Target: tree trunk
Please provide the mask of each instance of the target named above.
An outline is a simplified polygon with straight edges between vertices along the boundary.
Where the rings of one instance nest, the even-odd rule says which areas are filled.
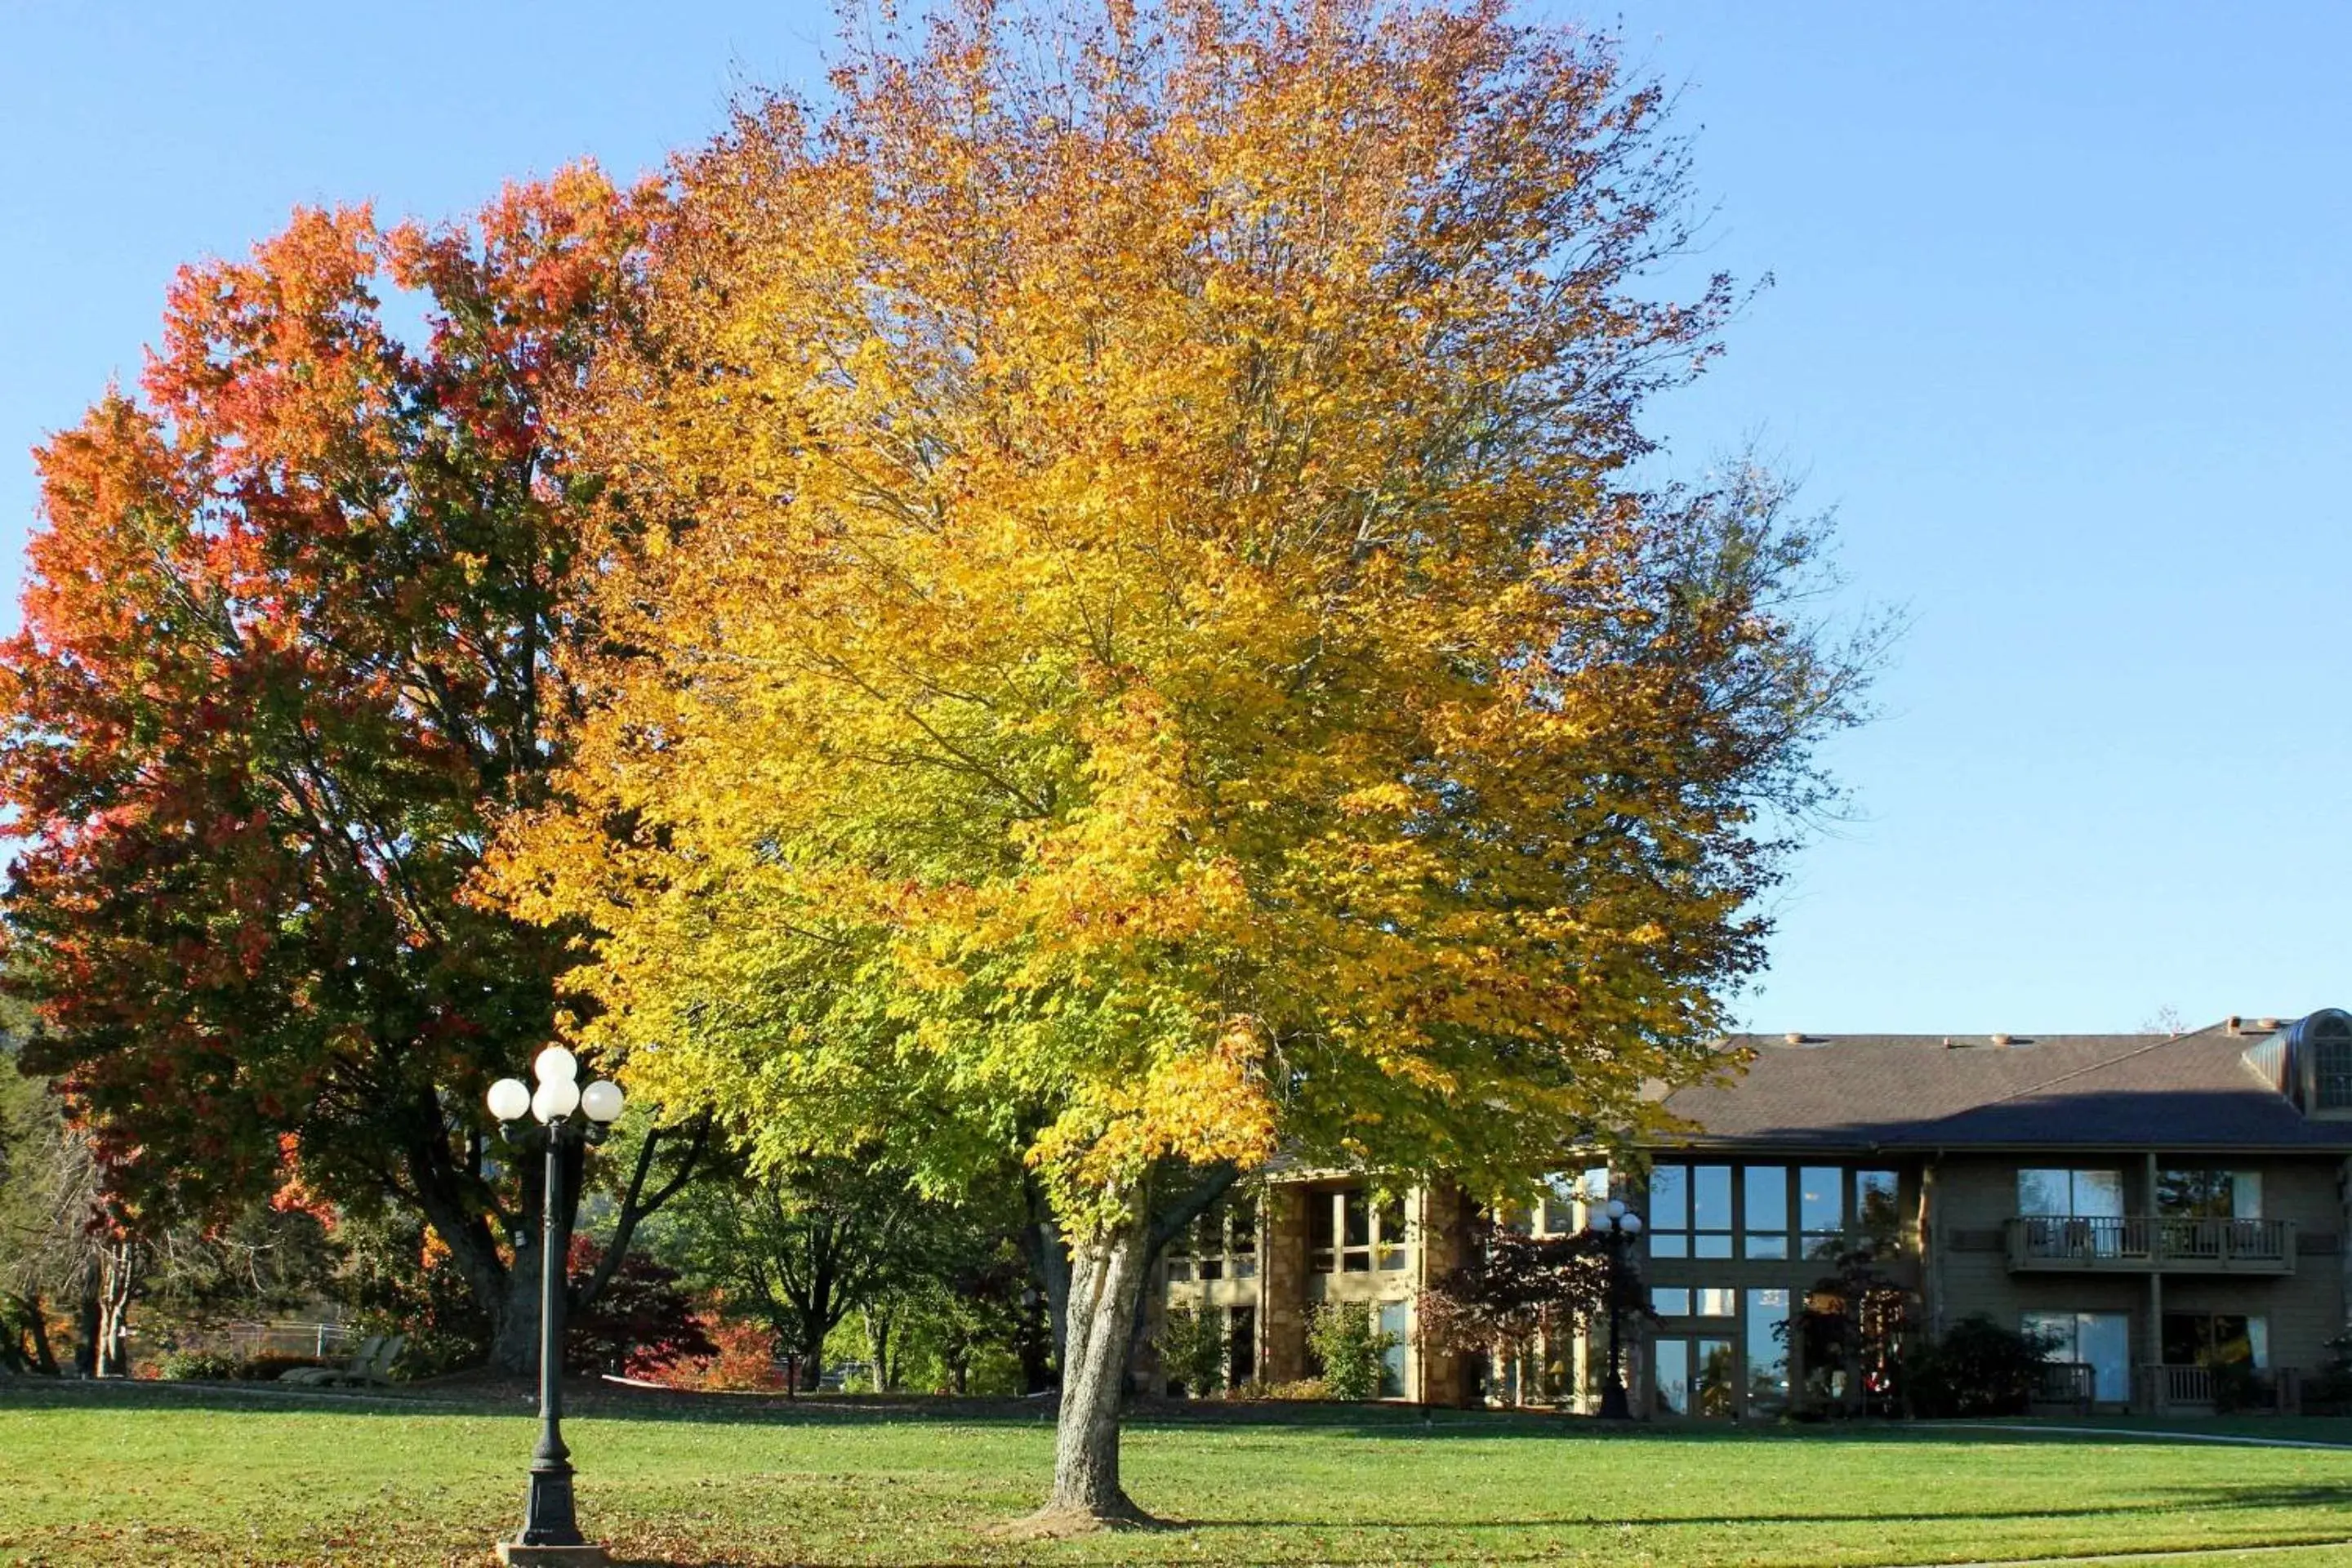
[[[1147,1208],[1140,1190],[1120,1194],[1118,1217],[1074,1247],[1053,1491],[1046,1507],[1028,1523],[1033,1533],[1048,1533],[1150,1522],[1125,1494],[1119,1480],[1119,1418],[1128,1370],[1132,1317],[1142,1288],[1149,1241]]]
[[[133,1243],[115,1242],[104,1248],[100,1263],[99,1312],[96,1372],[98,1377],[128,1377],[131,1372],[128,1346],[128,1310],[135,1287],[136,1259]]]
[[[528,1378],[537,1373],[540,1347],[540,1286],[541,1247],[535,1233],[526,1245],[517,1248],[512,1265],[503,1271],[496,1295],[489,1301],[492,1333],[487,1359],[488,1369],[502,1376]]]
[[[31,1292],[23,1297],[34,1352],[35,1365],[41,1373],[53,1378],[59,1375],[59,1367],[47,1332],[45,1306],[38,1292]]]
[[[88,1257],[84,1266],[80,1296],[76,1315],[77,1333],[74,1359],[76,1375],[86,1379],[98,1376],[100,1340],[102,1320],[100,1265],[95,1254]]]
[[[1024,1183],[1032,1223],[1023,1232],[1024,1247],[1044,1296],[1048,1322],[1048,1353],[1053,1383],[1058,1383],[1066,1363],[1070,1282],[1070,1257],[1063,1236],[1051,1213],[1042,1188],[1033,1176]]]
[[[892,1347],[893,1314],[887,1307],[868,1306],[863,1311],[871,1363],[874,1393],[888,1393],[896,1384],[890,1359]]]

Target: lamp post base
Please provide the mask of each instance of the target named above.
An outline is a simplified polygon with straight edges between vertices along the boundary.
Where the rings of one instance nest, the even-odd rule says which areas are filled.
[[[1628,1393],[1623,1384],[1613,1376],[1603,1385],[1598,1411],[1600,1418],[1612,1420],[1631,1420],[1632,1415]]]
[[[530,1545],[499,1541],[495,1547],[499,1561],[514,1568],[607,1568],[610,1559],[606,1547],[592,1544],[570,1545]]]

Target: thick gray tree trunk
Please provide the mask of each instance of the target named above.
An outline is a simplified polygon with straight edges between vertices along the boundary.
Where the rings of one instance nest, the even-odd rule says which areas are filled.
[[[1032,1523],[1044,1531],[1145,1522],[1145,1517],[1127,1497],[1120,1483],[1119,1418],[1129,1358],[1130,1325],[1142,1288],[1149,1249],[1148,1214],[1142,1192],[1123,1194],[1111,1222],[1073,1246],[1053,1492],[1046,1508]]]

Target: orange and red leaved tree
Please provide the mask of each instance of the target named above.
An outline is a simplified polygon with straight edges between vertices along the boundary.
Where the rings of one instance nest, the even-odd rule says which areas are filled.
[[[57,1077],[98,1150],[112,1205],[131,1222],[206,1215],[299,1181],[339,1206],[406,1205],[439,1235],[491,1326],[497,1363],[520,1371],[532,1346],[537,1249],[509,1254],[509,1227],[537,1220],[536,1162],[517,1173],[483,1147],[480,1092],[490,1078],[519,1069],[551,1036],[567,937],[462,898],[499,813],[538,803],[576,719],[576,695],[550,675],[551,651],[591,629],[573,594],[585,490],[549,416],[619,319],[641,227],[638,204],[584,167],[506,194],[469,226],[381,228],[365,210],[305,211],[247,258],[184,268],[137,395],[112,391],[39,452],[43,524],[31,542],[22,632],[0,649],[0,796],[19,842],[6,896],[9,980],[40,1012],[27,1062]],[[421,342],[404,342],[386,316],[424,318]]]

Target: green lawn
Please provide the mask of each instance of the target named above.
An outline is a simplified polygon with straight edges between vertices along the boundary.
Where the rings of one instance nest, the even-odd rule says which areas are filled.
[[[2352,1540],[2352,1453],[1940,1431],[1601,1432],[1568,1421],[1453,1414],[1426,1427],[1406,1412],[1343,1420],[1141,1422],[1127,1438],[1129,1490],[1179,1529],[1044,1545],[1011,1545],[985,1530],[1034,1506],[1050,1462],[1050,1430],[1039,1419],[781,1409],[765,1403],[630,1401],[620,1396],[566,1426],[580,1467],[583,1524],[626,1561],[679,1563],[1539,1563],[1633,1564],[1889,1564]],[[517,1517],[534,1423],[519,1401],[509,1414],[416,1402],[297,1401],[153,1387],[91,1392],[0,1384],[0,1563],[478,1563]],[[2326,1439],[2352,1437],[2352,1423],[2262,1423],[2255,1432]],[[2349,1549],[2200,1560],[2282,1565],[2352,1561]]]

